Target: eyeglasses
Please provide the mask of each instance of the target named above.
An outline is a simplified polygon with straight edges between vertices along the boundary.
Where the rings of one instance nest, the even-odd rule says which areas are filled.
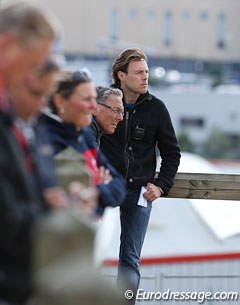
[[[110,109],[116,114],[124,116],[124,111],[121,109],[117,107],[110,106],[104,103],[99,102],[97,103],[105,107]]]

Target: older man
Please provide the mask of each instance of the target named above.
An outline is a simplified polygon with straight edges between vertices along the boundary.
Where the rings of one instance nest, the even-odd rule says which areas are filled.
[[[24,136],[14,124],[12,115],[13,110],[6,97],[5,91],[8,86],[18,85],[21,83],[31,84],[35,78],[35,69],[42,65],[46,58],[50,50],[52,44],[58,34],[54,22],[39,9],[31,5],[20,2],[4,8],[0,10],[0,145],[1,149],[0,156],[0,221],[1,225],[0,236],[0,304],[24,304],[28,297],[31,289],[31,280],[30,263],[31,259],[30,240],[32,224],[38,215],[43,212],[39,199],[31,186],[31,170],[30,163],[26,156],[26,140]]]
[[[103,134],[113,134],[119,122],[123,120],[124,111],[122,99],[123,97],[121,90],[115,88],[98,86],[96,89],[97,93],[97,104],[96,108],[93,113],[93,121],[91,127],[98,145],[100,145],[100,139]]]
[[[0,14],[0,78],[2,83],[14,82],[19,83],[27,77],[30,77],[33,70],[34,70],[44,62],[57,35],[57,24],[54,19],[45,16],[45,14],[40,9],[22,2],[1,9]]]

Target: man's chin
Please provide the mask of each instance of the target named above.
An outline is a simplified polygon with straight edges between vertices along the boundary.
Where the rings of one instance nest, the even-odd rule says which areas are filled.
[[[148,91],[148,87],[143,87],[142,89],[141,87],[140,94],[144,94]]]
[[[107,134],[113,134],[115,132],[116,128],[111,128],[113,129],[109,129],[106,133]]]

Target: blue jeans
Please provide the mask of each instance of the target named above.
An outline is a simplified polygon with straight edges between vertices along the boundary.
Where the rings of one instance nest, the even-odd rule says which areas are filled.
[[[117,283],[119,284],[124,283],[125,288],[133,291],[134,297],[128,302],[131,304],[135,304],[135,299],[140,280],[139,263],[140,265],[140,256],[148,224],[152,206],[152,202],[148,202],[147,208],[137,205],[138,199],[139,199],[140,189],[131,189],[133,190],[128,190],[125,201],[123,203],[120,208],[121,233],[120,242],[121,240],[119,256],[118,275]]]

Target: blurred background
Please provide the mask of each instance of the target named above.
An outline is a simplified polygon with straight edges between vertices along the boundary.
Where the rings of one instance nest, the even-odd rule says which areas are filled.
[[[239,102],[240,92],[240,20],[238,15],[240,10],[240,0],[204,0],[200,1],[184,0],[150,0],[146,1],[128,0],[91,0],[85,1],[67,0],[41,0],[42,4],[59,18],[63,26],[63,35],[55,45],[55,50],[61,64],[75,68],[83,68],[90,72],[97,86],[111,83],[110,71],[113,58],[125,48],[137,46],[143,49],[149,57],[150,79],[150,91],[164,101],[169,109],[182,150],[198,154],[209,159],[221,159],[236,160],[233,164],[223,164],[224,168],[230,167],[235,171],[240,168],[236,162],[240,157],[240,130],[239,126],[240,112]],[[2,5],[12,1],[1,0]]]
[[[165,102],[171,115],[181,148],[185,152],[181,161],[180,171],[186,172],[231,173],[240,174],[240,0],[150,0],[146,1],[132,0],[67,0],[40,0],[42,4],[59,18],[63,26],[63,36],[56,42],[54,51],[62,65],[75,69],[84,69],[91,74],[96,85],[106,85],[111,83],[111,67],[114,57],[121,51],[129,47],[141,47],[147,54],[149,59],[150,79],[150,91]],[[148,232],[143,250],[143,273],[142,285],[150,289],[169,288],[181,291],[190,287],[204,291],[225,290],[239,290],[240,280],[240,247],[239,202],[221,202],[201,201],[160,199],[154,204]],[[116,228],[110,230],[114,236],[111,246],[100,255],[99,261],[106,260],[103,271],[110,278],[116,276],[116,270],[119,242],[119,223]],[[150,261],[144,258],[158,257]],[[111,218],[117,223],[118,216]],[[2,0],[1,4],[11,2]]]

